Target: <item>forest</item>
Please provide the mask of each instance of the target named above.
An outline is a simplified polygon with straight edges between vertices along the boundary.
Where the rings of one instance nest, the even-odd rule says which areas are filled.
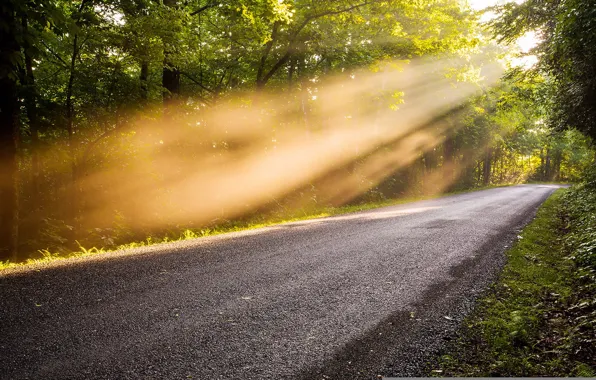
[[[151,242],[205,234],[213,229],[319,213],[327,207],[365,204],[483,187],[528,182],[581,182],[595,165],[592,140],[596,135],[596,11],[590,2],[541,0],[498,4],[484,12],[461,0],[159,0],[5,0],[0,7],[0,261],[16,261],[88,250],[113,249],[136,242]],[[536,45],[525,50],[516,42],[530,33],[535,34]]]

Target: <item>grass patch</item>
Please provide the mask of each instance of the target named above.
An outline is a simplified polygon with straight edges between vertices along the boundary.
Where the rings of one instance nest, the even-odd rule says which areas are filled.
[[[447,347],[429,374],[434,376],[473,377],[489,377],[594,376],[593,361],[587,360],[576,351],[577,344],[576,322],[570,311],[577,300],[580,292],[577,286],[574,262],[569,257],[564,238],[568,231],[562,215],[564,194],[569,190],[561,190],[555,192],[540,208],[534,221],[521,232],[517,242],[507,253],[508,261],[499,279],[484,298],[478,301],[475,311],[465,320],[456,340]]]
[[[384,207],[410,203],[416,201],[434,199],[444,196],[509,186],[514,184],[502,184],[490,186],[457,191],[441,194],[400,198],[354,205],[349,205],[338,207],[322,207],[312,210],[298,210],[291,214],[272,216],[263,216],[244,221],[226,221],[207,227],[199,229],[190,229],[182,228],[168,233],[160,237],[149,236],[145,239],[111,247],[96,247],[86,248],[77,242],[78,249],[64,252],[52,252],[46,249],[38,251],[41,257],[27,260],[22,262],[12,262],[8,261],[0,262],[0,271],[28,266],[48,263],[57,260],[79,257],[86,257],[109,252],[120,251],[178,241],[189,240],[234,232],[256,229],[286,223],[358,212]]]

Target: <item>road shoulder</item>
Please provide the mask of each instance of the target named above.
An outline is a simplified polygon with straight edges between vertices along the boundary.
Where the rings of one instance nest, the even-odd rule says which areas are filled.
[[[435,359],[429,363],[426,372],[428,376],[466,377],[490,377],[594,376],[594,369],[575,352],[577,347],[576,318],[569,310],[576,301],[578,291],[573,260],[569,260],[563,237],[568,234],[562,214],[565,190],[559,190],[541,206],[534,221],[519,234],[516,244],[507,252],[507,264],[496,282],[478,302],[473,312],[463,321],[453,341],[445,347]]]

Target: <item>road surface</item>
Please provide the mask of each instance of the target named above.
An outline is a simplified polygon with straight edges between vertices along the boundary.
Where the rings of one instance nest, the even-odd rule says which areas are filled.
[[[558,187],[548,185],[527,185],[486,190],[341,216],[292,223],[261,229],[98,256],[92,258],[55,262],[48,266],[0,273],[0,379],[187,379],[252,379],[375,378],[379,376],[418,376],[426,360],[451,336],[477,296],[496,277],[504,262],[503,251],[515,241],[518,231],[532,219],[538,206]]]

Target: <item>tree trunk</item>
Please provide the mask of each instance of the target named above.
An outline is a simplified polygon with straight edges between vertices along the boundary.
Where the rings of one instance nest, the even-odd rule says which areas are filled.
[[[172,43],[166,42],[164,48],[164,56],[162,78],[162,85],[164,89],[163,99],[164,105],[167,108],[174,104],[180,92],[180,72],[177,66],[173,63],[172,54],[173,56]],[[164,0],[164,5],[171,7],[176,7],[176,0]]]
[[[272,26],[271,39],[265,44],[264,48],[257,71],[256,84],[257,91],[262,91],[269,78],[266,76],[265,69],[268,57],[271,50],[277,39],[277,34],[279,30],[281,23],[280,21],[275,21]]]
[[[141,98],[143,101],[147,101],[148,97],[148,84],[149,66],[147,61],[143,60],[141,63],[141,70],[139,78],[140,82]]]
[[[39,122],[37,106],[37,92],[33,70],[33,64],[31,55],[28,52],[29,45],[26,38],[23,47],[25,62],[25,70],[22,78],[22,82],[25,87],[24,98],[26,111],[29,122],[29,128],[31,137],[31,141],[32,189],[34,194],[39,194],[40,190],[39,179],[40,166],[39,157]],[[28,25],[27,16],[22,16],[22,26],[25,34],[28,30]]]
[[[539,179],[543,181],[546,179],[547,175],[546,167],[545,162],[544,152],[544,148],[541,148],[540,151],[540,167],[539,174],[540,172],[540,177]]]
[[[448,135],[445,140],[443,144],[443,165],[445,168],[445,175],[447,183],[452,185],[455,183],[456,177],[454,161],[455,155],[455,143],[453,137],[450,135]]]
[[[429,174],[434,168],[435,167],[434,162],[433,154],[432,150],[428,151],[424,151],[423,154],[424,172],[425,176]]]
[[[560,180],[560,174],[562,159],[562,153],[561,151],[557,151],[554,155],[553,159],[552,168],[552,176],[551,180],[558,181]]]
[[[493,152],[492,156],[491,173],[491,178],[495,179],[498,175],[498,170],[497,172],[498,167],[497,165],[498,161],[499,151],[498,149],[494,151]]]
[[[162,85],[165,90],[163,97],[164,105],[169,106],[175,102],[180,92],[180,72],[178,68],[171,62],[171,52],[166,50],[164,53],[164,60],[162,78]]]
[[[300,106],[305,134],[308,138],[310,136],[311,132],[310,117],[309,119],[310,109],[309,100],[310,96],[307,90],[308,86],[308,81],[306,76],[304,73],[305,70],[303,62],[299,67],[298,75],[300,83]]]
[[[489,148],[486,153],[485,156],[483,163],[483,171],[482,169],[483,177],[482,175],[483,181],[483,185],[487,187],[490,183],[491,176],[492,158],[492,150]]]
[[[20,54],[20,49],[16,36],[16,22],[14,4],[10,1],[6,1],[0,9],[0,22],[3,26],[0,30],[0,171],[0,261],[17,259],[18,206],[17,177],[18,173],[17,152],[18,128],[18,115],[19,107],[18,103],[17,84],[18,68],[14,62],[14,58]]]
[[[74,87],[76,64],[79,55],[78,35],[75,34],[73,40],[73,50],[70,65],[70,72],[66,96],[66,125],[68,136],[68,140],[71,170],[71,180],[68,193],[69,201],[68,219],[76,227],[78,227],[77,219],[79,215],[78,173],[78,169],[76,159],[76,155],[74,123],[73,86]],[[73,229],[73,241],[76,236],[77,228]]]
[[[295,69],[295,64],[296,64],[293,59],[290,59],[288,65],[288,89],[291,90],[293,86],[293,77]]]
[[[551,151],[548,147],[546,151],[545,166],[545,175],[543,180],[547,181],[552,180],[552,176],[551,159]]]
[[[499,183],[502,183],[504,179],[505,175],[505,169],[504,165],[505,157],[505,153],[503,150],[499,156],[499,158],[497,163],[498,171],[497,169],[498,175],[498,179]]]

